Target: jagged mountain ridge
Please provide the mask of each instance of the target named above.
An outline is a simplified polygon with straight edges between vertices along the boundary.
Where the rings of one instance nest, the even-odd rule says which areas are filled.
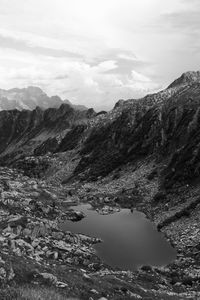
[[[197,162],[199,155],[199,124],[200,120],[199,116],[200,106],[200,72],[189,72],[184,74],[178,79],[173,82],[168,88],[158,93],[147,96],[141,99],[131,99],[127,101],[121,101],[115,105],[114,109],[106,114],[97,115],[92,111],[89,112],[89,117],[79,115],[72,126],[63,121],[63,117],[59,118],[54,122],[46,123],[42,121],[30,134],[29,127],[25,126],[25,135],[29,136],[28,142],[15,131],[11,128],[12,136],[11,141],[1,139],[1,154],[2,160],[6,161],[7,157],[5,156],[7,152],[12,153],[15,142],[19,145],[18,150],[22,146],[34,147],[32,153],[38,155],[44,155],[48,152],[58,153],[76,149],[80,149],[80,161],[71,177],[78,176],[83,179],[91,180],[95,180],[100,176],[104,176],[124,164],[130,161],[137,161],[149,156],[153,156],[157,159],[166,163],[166,165],[163,169],[165,186],[170,185],[173,180],[188,180],[199,175],[199,170]],[[43,135],[43,139],[37,139],[37,147],[27,144],[43,131],[48,132],[48,135]],[[3,114],[0,114],[1,125],[0,129],[3,135],[7,117],[2,119]],[[9,118],[12,120],[16,113],[10,112]],[[32,115],[32,122],[38,122],[34,118],[35,111]],[[43,116],[49,115],[49,110],[44,112]],[[67,115],[74,114],[70,109]],[[58,144],[56,141],[59,135],[60,139]],[[10,136],[9,132],[5,135]]]
[[[168,89],[179,86],[180,85],[190,84],[194,82],[200,82],[200,71],[190,71],[185,73],[184,73],[177,79],[169,85]]]
[[[116,105],[114,110],[98,121],[82,147],[82,158],[76,170],[77,175],[83,171],[93,179],[99,176],[104,176],[125,162],[137,160],[148,155],[156,155],[160,159],[164,159],[172,160],[177,151],[184,151],[189,146],[188,143],[195,134],[196,138],[192,143],[194,148],[191,152],[191,142],[187,160],[193,160],[193,151],[198,151],[199,112],[200,100],[200,90],[199,73],[194,72],[194,76],[189,72],[190,80],[174,83],[172,87],[168,87],[167,89],[156,94],[148,95],[142,99],[136,100],[121,101],[119,105]],[[185,176],[183,171],[184,165],[183,163],[178,173],[180,173],[179,179]],[[168,177],[171,181],[173,177],[170,171]],[[189,178],[188,170],[186,167],[186,178]],[[169,167],[168,171],[173,169]]]
[[[43,109],[54,108],[58,108],[64,103],[68,104],[74,108],[74,109],[81,110],[87,110],[86,106],[80,105],[74,105],[68,100],[67,99],[63,101],[59,96],[52,96],[50,97],[45,93],[39,87],[29,86],[30,87],[19,89],[20,88],[15,88],[7,90],[0,89],[0,110],[11,110],[16,109],[21,110],[25,109],[26,110],[32,110],[36,108],[38,106],[42,108]]]
[[[57,109],[26,111],[21,112],[17,110],[0,112],[0,146],[1,164],[7,164],[23,170],[24,174],[15,169],[1,168],[2,213],[6,209],[4,219],[1,223],[2,235],[2,257],[7,281],[10,276],[11,260],[14,256],[13,272],[16,283],[24,271],[23,282],[28,278],[35,283],[36,275],[45,274],[54,279],[51,285],[61,284],[73,290],[75,281],[81,284],[76,286],[77,294],[83,296],[83,289],[91,296],[91,286],[99,291],[99,281],[107,297],[129,299],[130,297],[160,299],[192,299],[199,296],[199,229],[200,219],[199,215],[200,201],[199,197],[200,155],[200,83],[197,77],[185,75],[181,79],[176,81],[164,91],[138,99],[118,102],[113,110],[108,113],[97,114],[91,109],[86,112],[78,112],[66,104]],[[83,234],[75,235],[68,231],[63,233],[54,226],[55,220],[63,222],[66,211],[70,215],[80,217],[80,213],[66,209],[66,205],[89,202],[96,211],[112,213],[122,207],[144,212],[177,250],[177,258],[166,267],[142,266],[139,270],[132,272],[113,270],[109,273],[109,266],[101,263],[96,255],[88,256],[91,239]],[[114,288],[115,279],[112,279],[111,290],[108,291],[108,282],[113,274],[116,278],[116,288]],[[32,240],[42,246],[30,249]],[[80,269],[84,268],[84,276],[76,277]],[[95,284],[89,280],[91,274],[95,274]],[[34,270],[34,277],[30,276],[29,269]],[[42,177],[41,180],[23,176]],[[38,257],[40,257],[40,268],[38,272]],[[66,267],[59,272],[61,264]],[[128,288],[134,293],[127,293]],[[15,230],[21,226],[23,230]],[[44,248],[54,252],[47,252]],[[12,245],[10,239],[15,241]],[[105,279],[105,285],[101,278]],[[31,265],[36,261],[36,265]],[[129,286],[124,285],[128,282]]]
[[[34,152],[35,147],[36,147],[45,141],[52,139],[58,142],[62,135],[81,122],[84,123],[89,118],[90,118],[96,114],[93,109],[82,111],[77,111],[67,104],[63,104],[58,108],[51,108],[44,110],[38,107],[32,111],[28,110],[18,111],[20,110],[0,111],[0,155],[3,159],[2,162],[6,161],[8,163],[11,158],[15,159],[19,156],[29,155]]]

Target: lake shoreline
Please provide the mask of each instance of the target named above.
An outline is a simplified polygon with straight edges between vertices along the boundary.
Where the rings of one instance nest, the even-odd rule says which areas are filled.
[[[82,190],[74,189],[74,195],[66,198],[66,193],[69,188],[58,187],[41,180],[27,177],[17,171],[6,168],[0,168],[0,178],[9,180],[9,189],[1,191],[1,222],[0,226],[1,268],[1,293],[8,293],[8,288],[17,293],[25,293],[26,289],[36,290],[40,287],[46,288],[66,297],[74,297],[84,299],[105,297],[109,299],[128,299],[132,298],[143,299],[150,297],[154,299],[187,299],[194,296],[194,291],[190,283],[190,278],[182,277],[186,264],[191,264],[191,256],[181,250],[176,261],[167,267],[157,268],[145,266],[134,272],[117,270],[108,266],[101,261],[93,249],[93,245],[99,241],[98,237],[94,238],[81,234],[75,234],[61,231],[57,226],[59,220],[76,218],[81,216],[69,210],[63,210],[62,201],[74,202],[83,200],[79,195],[79,191],[84,196],[83,190],[84,186],[80,186]],[[101,207],[107,206],[115,208],[119,205],[108,199],[108,193],[106,194],[101,201]],[[89,203],[97,201],[93,193],[88,191],[88,184],[86,194]],[[163,227],[162,231],[168,233],[167,228]],[[196,267],[195,261],[190,271]]]

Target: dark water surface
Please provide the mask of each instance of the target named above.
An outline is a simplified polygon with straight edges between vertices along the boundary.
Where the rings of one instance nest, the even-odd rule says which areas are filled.
[[[103,242],[94,246],[98,255],[103,261],[111,266],[132,270],[141,265],[146,265],[161,266],[172,262],[176,256],[176,252],[165,239],[162,234],[157,231],[149,220],[147,220],[144,214],[136,211],[131,212],[129,209],[123,209],[119,212],[107,215],[99,215],[89,204],[85,205],[81,205],[73,207],[74,210],[85,212],[86,217],[78,222],[66,221],[62,226],[63,229],[76,233],[80,233],[101,238]]]

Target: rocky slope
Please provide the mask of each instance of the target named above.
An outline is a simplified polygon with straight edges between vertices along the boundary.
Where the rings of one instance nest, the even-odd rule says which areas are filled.
[[[200,72],[187,72],[176,80],[166,89],[156,94],[148,95],[144,98],[118,102],[113,110],[108,113],[95,114],[93,110],[78,112],[66,104],[58,109],[50,109],[43,111],[38,108],[33,111],[18,111],[0,112],[0,139],[1,165],[9,165],[10,169],[1,168],[0,181],[2,187],[1,202],[2,211],[1,236],[4,266],[2,272],[3,280],[11,285],[22,278],[15,263],[17,253],[23,252],[25,259],[19,258],[26,274],[27,265],[26,260],[33,263],[35,272],[28,283],[52,284],[64,290],[65,295],[76,296],[82,299],[98,299],[103,296],[109,299],[198,299],[200,290],[200,259],[199,244],[200,232],[199,228],[200,220],[199,148],[200,144]],[[113,270],[98,259],[93,251],[91,238],[64,233],[56,227],[47,225],[62,217],[69,218],[77,217],[70,210],[63,207],[67,199],[67,203],[90,203],[96,209],[110,212],[115,207],[133,207],[144,212],[166,236],[177,251],[177,259],[167,267],[159,268],[144,267],[134,272],[128,272]],[[27,218],[21,229],[17,231],[18,222],[23,217]],[[39,236],[33,236],[34,226],[39,227]],[[9,260],[7,255],[10,243],[12,247]],[[16,278],[11,280],[9,274],[14,272]],[[38,244],[35,248],[35,238]],[[92,264],[87,263],[90,258]],[[23,234],[28,233],[28,238]],[[69,236],[75,238],[70,240]],[[46,273],[51,275],[40,275]]]
[[[95,179],[100,176],[104,176],[115,169],[128,162],[137,161],[148,156],[153,155],[156,160],[163,162],[162,178],[164,187],[166,188],[174,183],[181,182],[188,182],[199,177],[198,157],[199,153],[199,131],[200,87],[199,74],[197,71],[193,78],[190,74],[185,74],[168,88],[160,93],[146,96],[145,98],[137,100],[131,100],[117,104],[114,110],[97,120],[91,130],[81,149],[81,160],[76,169],[75,174],[85,173],[91,179]]]
[[[27,110],[19,111],[18,110],[4,111],[0,112],[0,156],[1,162],[7,164],[16,159],[23,157],[28,154],[29,155],[35,151],[35,155],[41,152],[44,154],[49,151],[53,151],[58,145],[63,135],[75,126],[81,122],[84,123],[88,119],[95,116],[95,112],[91,109],[84,111],[77,111],[67,104],[62,104],[58,109],[52,108],[44,111],[38,107],[32,111]],[[46,142],[46,147],[43,147],[43,150],[40,150],[44,141]]]
[[[26,110],[32,110],[39,106],[43,109],[53,108],[57,108],[63,104],[64,103],[69,105],[75,109],[80,110],[86,110],[88,109],[84,106],[80,105],[73,105],[69,100],[65,100],[63,101],[60,97],[56,96],[48,97],[46,93],[43,92],[40,88],[32,86],[28,86],[30,87],[19,89],[20,88],[15,88],[8,90],[6,90],[0,89],[0,110],[11,110],[16,109],[21,110],[25,109]]]
[[[200,77],[199,72],[187,72],[172,83],[167,89],[156,94],[148,95],[142,99],[123,101],[119,101],[111,112],[97,115],[91,110],[76,113],[68,104],[61,106],[58,110],[50,109],[43,112],[38,108],[31,112],[22,112],[12,111],[0,113],[1,127],[1,146],[0,151],[4,161],[8,159],[5,154],[13,152],[13,146],[20,154],[22,145],[26,147],[31,143],[37,143],[38,148],[31,152],[37,155],[43,155],[47,152],[61,152],[80,149],[80,161],[73,175],[78,175],[82,178],[86,177],[94,180],[101,176],[105,176],[115,169],[130,161],[134,161],[152,155],[157,159],[164,162],[162,173],[163,184],[166,188],[178,180],[185,182],[193,179],[199,175],[197,159],[199,151],[198,147],[199,111]],[[183,163],[186,159],[187,164]]]
[[[152,268],[148,266],[144,266],[135,271],[123,271],[111,268],[103,263],[96,255],[93,247],[95,243],[102,242],[98,238],[64,231],[61,228],[60,223],[68,219],[75,221],[83,217],[81,213],[72,211],[69,206],[81,195],[75,191],[66,187],[50,184],[43,180],[33,179],[26,177],[18,171],[6,168],[0,168],[0,186],[1,190],[0,213],[0,247],[1,251],[0,260],[0,298],[5,299],[49,299],[52,293],[56,299],[68,299],[68,297],[76,297],[76,299],[111,299],[115,300],[126,299],[194,299],[200,295],[196,290],[198,274],[193,277],[177,270],[177,265],[173,264],[165,268]],[[191,263],[191,259],[184,260],[184,266]],[[193,287],[189,284],[194,280]]]

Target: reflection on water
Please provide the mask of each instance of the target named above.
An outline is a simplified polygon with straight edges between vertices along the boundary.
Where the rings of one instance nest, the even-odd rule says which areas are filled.
[[[152,223],[146,219],[144,214],[136,211],[131,212],[130,210],[124,209],[116,213],[108,215],[100,215],[94,210],[92,210],[90,205],[80,205],[72,208],[76,211],[83,211],[87,217],[78,222],[66,221],[62,227],[67,230],[77,233],[81,233],[100,238],[104,241],[102,243],[95,245],[95,249],[104,262],[114,267],[118,267],[122,269],[133,269],[141,265],[148,264],[155,266],[159,266],[167,264],[175,260],[176,252],[164,238],[162,234],[156,231]]]

